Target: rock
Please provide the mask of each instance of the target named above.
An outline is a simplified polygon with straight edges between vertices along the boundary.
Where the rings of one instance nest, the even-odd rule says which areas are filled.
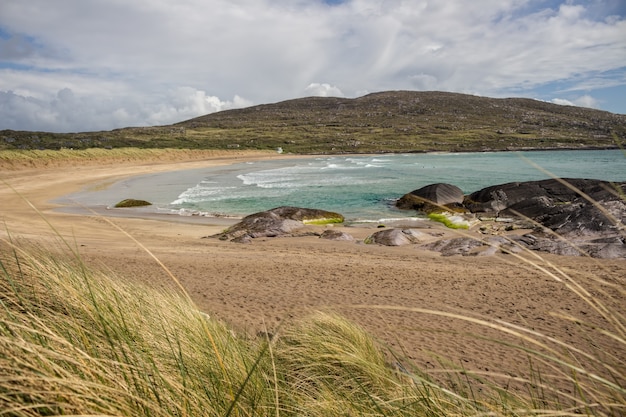
[[[386,246],[398,246],[419,243],[427,236],[423,233],[412,229],[386,229],[376,232],[365,239],[365,243],[370,244],[378,244]]]
[[[123,208],[136,207],[149,206],[153,204],[149,202],[144,200],[130,199],[125,199],[115,204],[114,208]]]
[[[473,249],[485,246],[485,243],[481,240],[468,237],[461,237],[457,238],[440,240],[424,245],[423,248],[434,251],[439,252],[444,256],[461,255],[469,255]]]
[[[327,229],[320,235],[320,238],[336,241],[354,241],[355,239],[353,236],[345,232],[337,230]]]
[[[542,233],[540,231],[531,234],[527,234],[520,237],[516,240],[520,245],[532,250],[567,256],[590,256],[595,258],[610,259],[615,259],[626,258],[626,238],[617,236],[595,239],[563,239],[550,235]]]
[[[281,218],[299,221],[305,224],[320,224],[343,223],[345,218],[341,214],[324,210],[309,208],[302,208],[290,206],[282,206],[261,213],[270,213]]]
[[[467,209],[473,213],[484,213],[497,216],[521,216],[531,219],[540,219],[554,216],[555,214],[572,212],[594,205],[582,195],[588,196],[592,200],[601,204],[616,201],[624,203],[619,194],[626,190],[626,183],[614,184],[604,181],[585,179],[546,179],[548,180],[510,183],[488,187],[473,193],[466,197],[463,203]]]
[[[314,234],[316,233],[304,229],[306,224],[322,224],[343,222],[343,216],[339,214],[323,210],[283,206],[266,211],[253,214],[245,217],[238,223],[232,226],[222,233],[212,236],[224,240],[230,240],[234,242],[247,243],[252,239],[262,237],[268,237],[293,236],[297,231],[299,235]]]
[[[495,236],[484,239],[468,237],[461,237],[436,241],[422,246],[422,248],[439,252],[444,256],[462,255],[463,256],[491,256],[500,253],[508,254],[513,253],[517,253],[524,249],[525,245],[521,245],[515,241],[515,237],[512,239],[501,236]]]
[[[583,252],[595,257],[625,257],[624,228],[626,221],[626,202],[624,198],[626,191],[626,182],[615,184],[603,181],[588,179],[547,179],[549,180],[510,183],[489,187],[471,194],[465,198],[464,204],[472,213],[482,213],[492,216],[501,216],[517,218],[517,222],[532,223],[536,229],[533,243],[528,245],[530,249],[565,255],[579,255]],[[608,239],[611,243],[599,243],[598,239]]]
[[[462,191],[459,187],[450,184],[440,183],[436,183],[421,188],[404,195],[396,202],[396,206],[401,209],[405,209],[422,211],[427,213],[441,211],[443,206],[449,209],[456,210],[460,209],[464,200],[464,195]]]

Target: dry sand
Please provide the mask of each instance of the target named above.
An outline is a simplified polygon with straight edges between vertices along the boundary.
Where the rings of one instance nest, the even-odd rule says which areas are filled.
[[[548,264],[553,264],[587,288],[606,305],[623,312],[626,261],[542,255],[540,259],[528,254],[519,258],[505,254],[483,257],[448,257],[411,247],[386,247],[350,242],[334,242],[313,237],[259,239],[248,245],[202,238],[225,229],[224,220],[201,218],[192,223],[176,221],[174,215],[155,218],[106,218],[96,215],[76,215],[56,211],[52,199],[88,187],[103,187],[119,179],[133,175],[239,162],[266,156],[239,154],[196,161],[102,162],[71,164],[42,168],[0,169],[0,219],[3,223],[0,238],[21,236],[49,246],[58,244],[57,232],[78,248],[83,260],[93,267],[111,269],[120,279],[141,281],[170,290],[173,286],[167,273],[135,242],[111,224],[115,224],[151,251],[178,279],[201,310],[253,335],[264,330],[280,333],[280,327],[315,310],[330,310],[339,312],[363,326],[387,346],[408,356],[414,364],[425,370],[437,368],[438,356],[467,369],[519,375],[530,369],[526,356],[484,338],[517,341],[502,333],[461,319],[429,314],[423,310],[439,311],[490,321],[502,320],[525,327],[584,349],[596,344],[609,354],[626,361],[626,354],[610,340],[590,339],[583,328],[575,323],[554,317],[559,314],[577,317],[586,322],[607,326],[606,322],[570,288],[570,284]],[[372,233],[373,229],[345,228],[360,240]]]

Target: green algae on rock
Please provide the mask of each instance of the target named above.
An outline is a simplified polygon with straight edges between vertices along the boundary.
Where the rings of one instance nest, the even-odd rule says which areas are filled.
[[[115,204],[114,208],[123,208],[138,207],[149,206],[153,204],[149,202],[144,200],[130,199],[125,199]]]

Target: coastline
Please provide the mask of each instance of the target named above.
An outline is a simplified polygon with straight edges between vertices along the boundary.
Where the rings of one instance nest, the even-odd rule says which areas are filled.
[[[264,331],[279,332],[282,325],[316,310],[334,310],[359,323],[387,346],[404,353],[425,371],[438,367],[432,352],[469,369],[495,369],[510,376],[528,370],[527,359],[508,355],[504,346],[467,335],[474,332],[484,338],[497,337],[493,331],[461,321],[412,311],[417,308],[468,314],[478,317],[503,320],[541,332],[577,346],[591,342],[569,322],[555,319],[555,315],[584,312],[588,322],[602,325],[602,318],[584,306],[568,286],[521,259],[506,254],[487,257],[443,257],[438,254],[409,247],[388,247],[329,241],[312,237],[263,239],[244,245],[203,238],[223,230],[225,219],[205,217],[173,221],[172,216],[104,217],[96,213],[62,213],[51,200],[88,186],[102,186],[127,176],[268,158],[292,158],[296,155],[267,155],[238,153],[191,161],[134,161],[106,164],[94,163],[2,170],[0,221],[4,223],[0,236],[7,240],[26,240],[46,249],[63,251],[60,237],[73,247],[87,266],[110,271],[121,279],[171,290],[174,286],[165,271],[129,235],[156,256],[180,281],[199,309],[251,335]],[[604,302],[619,305],[623,298],[616,286],[623,288],[626,266],[624,260],[602,260],[542,255],[540,259],[530,259],[539,266],[553,271],[550,263],[585,286],[598,287],[598,277],[610,284],[602,291],[615,297]],[[350,227],[349,233],[361,239],[371,233],[371,228]],[[606,351],[612,352],[613,346],[607,341]],[[437,233],[462,233],[436,229]],[[395,309],[374,308],[386,305]],[[341,229],[345,226],[323,226]]]
[[[460,187],[467,195],[486,187],[513,182],[545,179],[548,171],[564,178],[576,178],[576,175],[614,181],[623,181],[623,156],[620,152],[584,151],[547,151],[542,155],[506,153],[501,156],[486,152],[463,154],[434,153],[429,156],[414,156],[405,154],[371,155],[288,155],[222,167],[205,166],[194,169],[178,169],[173,172],[153,173],[128,177],[114,183],[101,186],[92,186],[53,201],[64,205],[60,210],[76,214],[89,214],[82,206],[95,210],[99,214],[115,217],[126,216],[159,218],[159,215],[179,214],[185,218],[171,221],[196,222],[196,217],[219,218],[221,222],[227,222],[227,218],[240,219],[247,215],[284,205],[326,209],[342,213],[351,224],[369,221],[387,223],[389,218],[413,217],[415,213],[394,209],[393,201],[411,190],[443,180]],[[115,203],[128,198],[150,201],[152,206],[120,210],[113,207]],[[331,184],[321,194],[314,190],[322,184]],[[601,170],[594,168],[604,162],[609,163]],[[577,168],[582,162],[588,168],[581,171]]]

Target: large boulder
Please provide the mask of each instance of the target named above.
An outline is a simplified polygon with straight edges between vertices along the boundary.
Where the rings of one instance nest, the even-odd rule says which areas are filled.
[[[623,228],[626,223],[626,182],[616,183],[590,179],[549,179],[547,180],[509,183],[485,188],[466,197],[464,204],[470,211],[479,215],[517,219],[535,225],[533,233],[525,236],[520,242],[529,249],[563,255],[587,255],[600,258],[626,258],[626,235]]]
[[[454,185],[443,183],[436,183],[418,189],[406,194],[396,201],[396,206],[401,209],[416,210],[429,213],[435,211],[441,211],[441,207],[456,209],[460,208],[464,200],[464,195],[461,189]]]
[[[611,183],[604,181],[585,179],[546,179],[548,180],[510,183],[489,187],[473,193],[465,198],[464,205],[473,213],[481,213],[491,216],[517,217],[530,220],[562,236],[605,236],[617,233],[626,220],[626,202],[623,197],[626,190],[626,183]]]
[[[266,211],[252,214],[243,218],[240,222],[232,226],[223,232],[211,237],[216,237],[222,240],[229,240],[237,242],[248,242],[252,239],[262,237],[273,237],[288,236],[296,234],[311,234],[309,231],[303,230],[307,224],[319,224],[338,223],[343,222],[344,217],[340,214],[323,210],[315,209],[286,206],[282,206]]]
[[[365,239],[365,243],[370,244],[377,244],[387,246],[399,246],[411,244],[420,243],[425,239],[426,235],[419,231],[412,229],[387,229],[376,232]]]
[[[327,229],[321,233],[320,238],[323,239],[335,241],[351,241],[349,242],[355,241],[355,238],[351,235],[345,232],[337,230]]]

